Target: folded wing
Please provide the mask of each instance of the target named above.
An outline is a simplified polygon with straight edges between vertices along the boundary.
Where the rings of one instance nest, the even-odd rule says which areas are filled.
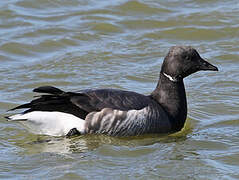
[[[84,90],[77,92],[65,92],[57,88],[50,86],[43,86],[32,90],[35,92],[40,93],[44,93],[43,95],[37,96],[37,98],[33,100],[29,103],[21,105],[10,110],[13,110],[25,108],[28,109],[24,113],[35,111],[54,111],[68,113],[76,116],[84,120],[88,114],[92,112],[96,112],[100,111],[105,108],[109,108],[114,109],[125,111],[132,110],[139,110],[145,107],[150,103],[151,99],[150,97],[139,94],[134,92],[117,90],[111,89]]]

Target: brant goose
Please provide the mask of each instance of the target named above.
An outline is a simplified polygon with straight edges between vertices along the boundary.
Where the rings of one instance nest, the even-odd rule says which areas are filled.
[[[201,70],[206,70],[217,71],[219,69],[201,58],[197,51],[191,47],[187,46],[173,46],[169,51],[164,60],[160,73],[158,83],[154,91],[149,95],[143,95],[135,92],[112,89],[89,89],[76,92],[65,92],[57,88],[50,86],[44,86],[36,88],[32,91],[39,93],[45,93],[30,102],[16,107],[10,110],[26,108],[22,113],[6,117],[10,121],[20,121],[32,132],[38,134],[42,134],[54,136],[66,136],[86,134],[104,134],[112,136],[132,136],[153,133],[171,133],[179,131],[183,128],[187,114],[187,105],[186,96],[183,79],[191,74]]]

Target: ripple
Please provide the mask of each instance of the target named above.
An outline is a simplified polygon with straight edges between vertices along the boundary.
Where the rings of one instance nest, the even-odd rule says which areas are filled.
[[[36,10],[43,8],[55,8],[59,6],[68,7],[66,6],[72,7],[77,6],[81,4],[82,5],[86,4],[83,2],[80,3],[73,0],[64,1],[60,2],[57,0],[53,0],[49,2],[48,0],[37,0],[37,4],[36,1],[29,0],[25,0],[23,1],[18,1],[16,4],[17,6],[22,7],[27,9],[31,8],[34,9],[38,9]]]
[[[163,13],[167,13],[171,12],[170,10],[162,8],[158,8],[152,7],[148,4],[137,1],[128,1],[130,2],[126,2],[116,8],[119,10],[119,11],[128,14],[135,14],[135,13],[141,16],[153,14],[160,12]]]
[[[54,0],[12,0],[0,2],[0,60],[1,64],[0,69],[0,106],[1,118],[0,116],[1,134],[0,144],[1,154],[0,163],[3,167],[0,172],[2,178],[60,179],[74,178],[93,179],[212,179],[237,179],[238,175],[239,117],[238,113],[239,101],[238,61],[239,49],[238,2],[234,0],[223,1],[187,0],[158,1],[118,0],[113,1],[101,0],[64,1]],[[145,94],[149,94],[156,85],[161,64],[170,46],[178,44],[190,45],[198,49],[201,55],[219,67],[219,72],[199,72],[184,80],[188,98],[188,118],[183,130],[169,136],[148,136],[125,138],[115,138],[103,136],[89,136],[70,138],[58,138],[34,135],[26,131],[19,125],[8,122],[3,119],[7,109],[19,104],[27,102],[35,95],[31,90],[35,87],[50,84],[68,91],[90,88],[105,87],[131,90]]]
[[[0,46],[0,50],[10,54],[13,54],[21,56],[28,56],[32,54],[27,50],[32,46],[29,45],[16,42],[8,42],[10,43],[6,43]]]
[[[228,165],[228,164],[234,166],[234,168],[237,168],[239,164],[239,153],[237,152],[233,152],[235,153],[231,153],[225,154],[221,156],[216,158],[218,160],[219,160],[224,163]]]
[[[39,37],[37,38],[47,35],[56,36],[61,35],[65,36],[67,33],[71,32],[73,32],[68,29],[62,27],[58,27],[52,26],[54,27],[47,27],[47,28],[45,27],[40,29],[39,27],[39,29],[35,29],[35,30],[31,32],[27,32],[21,35],[21,36],[26,37]]]
[[[0,12],[0,17],[1,15],[2,19],[10,19],[8,18],[12,19],[10,18],[15,18],[17,14],[12,10],[10,9],[2,9]],[[0,23],[3,24],[5,23]]]
[[[130,149],[126,147],[125,148],[121,147],[114,147],[114,148],[111,146],[104,146],[102,147],[97,149],[97,153],[98,153],[103,156],[111,156],[115,158],[115,157],[126,158],[131,158],[142,157],[142,156],[151,154],[157,150],[151,147],[138,147],[134,149],[130,148]]]
[[[146,20],[125,20],[118,23],[122,24],[125,28],[130,29],[156,29],[160,28],[159,29],[164,27],[166,23],[169,27],[169,22],[165,22],[154,20],[150,20],[144,19]]]
[[[231,37],[230,35],[223,31],[217,31],[217,33],[215,33],[215,30],[208,29],[192,28],[172,28],[174,29],[164,30],[160,32],[160,33],[163,38],[176,39],[185,39],[195,41],[209,41],[223,39],[229,38]]]
[[[91,27],[91,30],[95,31],[101,34],[116,33],[121,33],[124,31],[121,28],[113,24],[109,23],[88,23],[88,26]]]

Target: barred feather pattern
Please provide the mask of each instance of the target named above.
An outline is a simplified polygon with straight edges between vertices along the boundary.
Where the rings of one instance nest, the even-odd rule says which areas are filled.
[[[169,119],[165,113],[160,113],[157,109],[161,107],[156,104],[152,104],[142,109],[138,110],[130,110],[128,111],[116,110],[109,108],[105,108],[98,112],[93,112],[86,116],[85,131],[86,133],[95,134],[106,134],[112,136],[136,136],[141,134],[164,133],[168,133],[171,129],[171,125]],[[164,119],[164,121],[158,121],[158,119]]]

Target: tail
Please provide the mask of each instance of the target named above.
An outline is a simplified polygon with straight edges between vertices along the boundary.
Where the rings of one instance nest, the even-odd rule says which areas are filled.
[[[33,92],[42,93],[52,94],[55,95],[59,95],[65,92],[55,87],[51,86],[42,86],[34,89],[33,88]]]
[[[48,97],[52,97],[52,95],[55,96],[53,95],[57,96],[62,94],[65,93],[65,92],[55,87],[51,86],[43,86],[33,89],[33,92],[42,93],[51,94],[49,95],[42,95],[41,98],[34,100],[29,103],[23,104],[8,110],[8,111],[12,111],[18,109],[23,109],[30,108],[36,103],[40,103],[38,102],[42,103],[39,101],[45,102],[43,101],[50,98]],[[7,118],[9,117],[4,117]]]
[[[10,120],[20,120],[22,121],[26,119],[24,115],[31,112],[36,111],[60,112],[71,114],[82,119],[84,119],[88,113],[88,112],[82,109],[76,104],[73,101],[74,96],[79,97],[84,97],[80,99],[86,100],[84,99],[89,99],[89,97],[84,94],[80,93],[70,92],[65,92],[57,88],[50,86],[43,86],[35,89],[32,91],[39,93],[44,93],[44,94],[37,96],[31,101],[25,104],[20,105],[9,110],[7,111],[11,111],[19,109],[25,109],[24,111],[17,116],[10,116],[4,117]]]
[[[4,117],[8,120],[6,121],[27,121],[27,119],[22,117],[23,114],[15,114],[17,115],[6,116]]]

